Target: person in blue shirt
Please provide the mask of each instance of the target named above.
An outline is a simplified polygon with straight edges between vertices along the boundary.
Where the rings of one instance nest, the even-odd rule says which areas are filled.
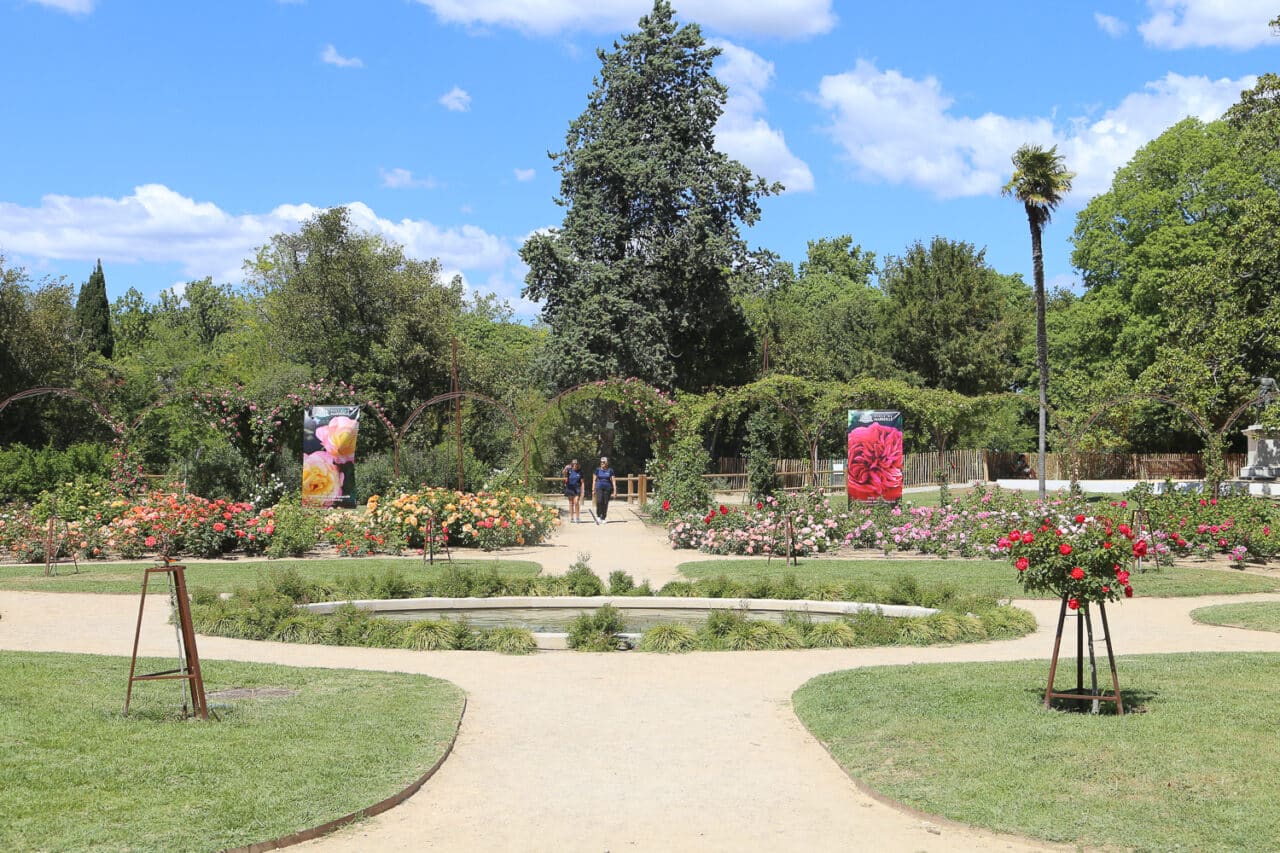
[[[570,523],[581,523],[580,512],[580,504],[584,483],[584,476],[577,459],[573,459],[563,470],[564,480],[564,495],[568,498]]]
[[[596,521],[597,525],[606,523],[609,502],[614,490],[614,473],[609,465],[607,457],[601,457],[598,469],[594,472],[592,490],[596,506]]]

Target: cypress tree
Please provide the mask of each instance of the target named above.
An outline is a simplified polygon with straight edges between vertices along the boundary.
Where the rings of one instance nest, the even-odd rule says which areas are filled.
[[[104,273],[99,259],[95,268],[88,281],[80,290],[75,309],[75,315],[86,347],[110,359],[114,349],[114,340],[111,326],[109,305],[106,290]]]

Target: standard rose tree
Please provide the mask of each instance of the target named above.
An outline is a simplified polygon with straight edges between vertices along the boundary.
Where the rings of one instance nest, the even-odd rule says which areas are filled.
[[[1146,538],[1139,535],[1127,525],[1077,514],[1072,523],[1061,522],[1062,526],[1048,518],[1043,518],[1040,524],[1026,529],[1012,529],[997,541],[997,548],[1007,553],[1018,573],[1020,582],[1028,592],[1050,591],[1067,599],[1068,608],[1076,611],[1082,604],[1115,600],[1133,596],[1129,568],[1134,558],[1146,556],[1149,547]]]

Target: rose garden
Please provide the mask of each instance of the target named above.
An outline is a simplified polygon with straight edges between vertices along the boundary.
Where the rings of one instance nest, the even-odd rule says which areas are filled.
[[[1274,850],[1280,847],[1280,754],[1271,744],[1280,696],[1280,273],[1279,78],[1256,74],[1221,117],[1186,117],[1140,146],[1104,189],[1068,169],[1078,145],[1021,143],[969,163],[1032,247],[1029,274],[997,271],[984,246],[940,236],[872,253],[847,233],[814,238],[794,264],[740,234],[784,188],[716,149],[743,117],[713,72],[754,53],[704,36],[659,0],[634,30],[603,51],[586,108],[553,154],[563,222],[525,227],[517,254],[534,323],[440,259],[420,257],[423,235],[359,206],[281,206],[233,285],[198,278],[149,297],[131,287],[109,303],[102,260],[79,288],[0,261],[0,850],[260,850],[299,844],[334,850]],[[1045,229],[1071,203],[1072,286],[1045,277]],[[402,169],[382,170],[385,189],[455,190]],[[1149,97],[1192,80],[1172,73]],[[1110,112],[1088,131],[1128,125]]]

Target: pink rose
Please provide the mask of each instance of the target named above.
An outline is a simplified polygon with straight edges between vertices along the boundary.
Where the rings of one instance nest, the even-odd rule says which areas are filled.
[[[359,421],[343,416],[338,416],[331,419],[329,423],[316,429],[316,437],[332,457],[335,463],[340,464],[354,461],[358,436]]]

